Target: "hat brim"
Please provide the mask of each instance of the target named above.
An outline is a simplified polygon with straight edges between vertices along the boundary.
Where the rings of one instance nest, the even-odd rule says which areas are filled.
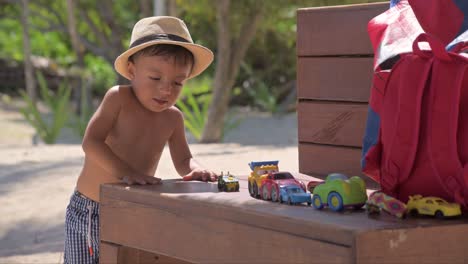
[[[185,48],[190,51],[193,55],[194,59],[194,64],[191,72],[187,79],[193,78],[201,73],[213,62],[214,56],[211,50],[200,45],[196,44],[176,41],[166,40],[156,40],[154,41],[150,41],[134,47],[127,50],[117,57],[114,64],[115,70],[120,74],[126,78],[130,80],[131,79],[130,75],[128,71],[128,58],[132,55],[141,50],[145,48],[153,45],[164,44],[168,44],[181,46]]]

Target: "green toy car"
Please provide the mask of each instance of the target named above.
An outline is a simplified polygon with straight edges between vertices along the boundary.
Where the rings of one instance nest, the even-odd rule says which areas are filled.
[[[239,182],[237,178],[232,175],[229,174],[229,171],[225,176],[221,171],[221,175],[218,178],[218,189],[219,191],[232,192],[238,192],[239,190]]]
[[[315,209],[322,209],[324,206],[328,206],[332,211],[341,211],[346,207],[351,207],[355,209],[359,209],[366,203],[367,199],[366,188],[364,180],[357,176],[349,178],[345,175],[338,173],[333,173],[328,175],[324,183],[317,185],[313,190],[312,204]]]

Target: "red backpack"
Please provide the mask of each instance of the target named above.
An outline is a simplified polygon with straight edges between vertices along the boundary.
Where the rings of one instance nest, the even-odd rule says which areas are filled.
[[[402,54],[387,76],[382,79],[376,73],[371,94],[369,117],[374,123],[368,121],[368,129],[373,126],[378,132],[372,145],[365,148],[362,163],[364,173],[380,183],[384,192],[406,202],[409,195],[437,196],[452,202],[460,203],[464,208],[468,209],[468,64],[468,57],[461,53],[464,42],[458,45],[449,52],[439,40],[429,34],[423,33],[417,37],[413,44],[413,52]],[[420,45],[423,41],[429,43],[431,50],[421,50]]]

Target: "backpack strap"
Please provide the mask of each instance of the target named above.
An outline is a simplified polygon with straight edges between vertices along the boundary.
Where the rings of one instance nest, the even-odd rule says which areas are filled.
[[[391,111],[391,115],[395,114],[397,116],[395,126],[393,129],[394,133],[389,144],[385,146],[387,148],[382,169],[381,185],[383,190],[388,193],[395,195],[399,185],[407,180],[413,167],[419,142],[419,135],[421,119],[421,110],[423,95],[426,86],[426,82],[429,77],[433,59],[426,56],[422,57],[417,54],[404,57],[393,69],[391,75],[395,74],[397,70],[401,75],[394,77],[399,80],[398,93],[397,109],[386,109],[383,111]],[[392,75],[388,78],[392,80]]]
[[[460,58],[455,53],[450,54],[446,52],[442,44],[436,39],[426,35],[425,40],[429,42],[433,53],[436,58],[433,65],[430,89],[429,93],[430,105],[428,116],[428,146],[429,154],[434,171],[446,193],[453,196],[455,201],[465,207],[467,206],[464,195],[466,183],[468,180],[468,166],[461,164],[458,152],[457,138],[460,106],[460,97],[463,81],[464,74],[467,69],[468,63]]]

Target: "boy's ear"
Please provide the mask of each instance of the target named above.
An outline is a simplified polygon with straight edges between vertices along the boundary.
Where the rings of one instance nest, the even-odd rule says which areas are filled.
[[[134,77],[135,70],[135,66],[132,62],[128,61],[127,63],[127,67],[129,74],[130,79],[133,79]]]

